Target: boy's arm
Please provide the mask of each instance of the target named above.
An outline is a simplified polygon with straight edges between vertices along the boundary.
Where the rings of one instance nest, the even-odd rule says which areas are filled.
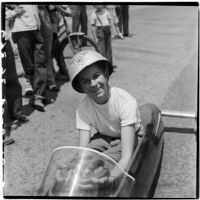
[[[133,152],[135,148],[136,139],[135,134],[135,128],[134,124],[126,126],[125,126],[121,128],[121,148],[122,152],[121,154],[121,158],[118,163],[123,170],[126,170],[129,162],[133,154]],[[118,166],[115,166],[111,171],[109,177],[95,178],[91,178],[92,183],[98,184],[103,186],[106,183],[111,183],[122,174],[121,168],[120,170]],[[92,186],[91,187],[92,189]]]
[[[87,130],[83,130],[79,129],[79,146],[81,147],[85,147],[89,144],[91,135],[91,132]]]
[[[121,150],[122,150],[121,154],[121,158],[118,163],[123,170],[126,170],[129,162],[133,154],[133,152],[135,148],[136,141],[135,132],[135,128],[134,124],[126,126],[125,126],[121,128]],[[111,178],[117,177],[121,175],[121,172],[117,166],[111,170]]]

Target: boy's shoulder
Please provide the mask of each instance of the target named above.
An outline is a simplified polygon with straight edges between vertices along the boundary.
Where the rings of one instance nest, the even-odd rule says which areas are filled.
[[[135,100],[135,99],[130,93],[125,90],[121,88],[116,87],[112,87],[111,89],[111,93],[115,99],[120,100],[126,100],[130,99],[131,100]]]
[[[111,89],[114,93],[119,94],[126,94],[130,95],[127,91],[121,88],[117,87],[112,87]]]

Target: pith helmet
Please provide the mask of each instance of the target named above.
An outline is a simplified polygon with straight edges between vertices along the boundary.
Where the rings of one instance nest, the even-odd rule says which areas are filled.
[[[95,51],[91,50],[84,50],[74,55],[68,68],[69,77],[71,81],[72,87],[77,91],[81,93],[83,93],[83,91],[82,89],[77,82],[77,79],[76,79],[79,73],[84,69],[90,65],[95,63],[101,61],[105,62],[105,66],[107,66],[108,70],[109,76],[111,75],[113,71],[113,67],[111,63],[104,57],[99,53]]]

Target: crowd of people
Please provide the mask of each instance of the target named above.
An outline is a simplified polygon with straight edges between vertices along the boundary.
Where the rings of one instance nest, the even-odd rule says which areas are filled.
[[[53,57],[57,61],[58,69],[60,74],[67,76],[68,74],[67,70],[59,64],[58,55],[56,50],[59,45],[58,31],[59,23],[59,8],[70,9],[72,20],[71,32],[78,32],[81,26],[81,32],[88,33],[88,26],[87,5],[71,5],[67,6],[55,5],[12,4],[5,4],[5,10],[5,44],[3,49],[4,55],[2,62],[4,71],[3,78],[5,80],[3,84],[3,97],[5,100],[3,118],[3,127],[4,131],[3,138],[4,145],[12,144],[14,141],[10,136],[10,130],[20,123],[28,122],[28,118],[22,112],[22,87],[18,79],[13,50],[12,43],[16,44],[18,49],[19,55],[22,65],[26,82],[29,86],[25,90],[25,95],[29,97],[29,104],[39,111],[44,111],[45,104],[44,103],[46,90],[56,92],[60,91],[56,84],[55,69],[53,65]],[[112,48],[111,44],[112,40],[117,38],[122,39],[133,36],[129,33],[128,22],[129,24],[128,5],[124,4],[125,5],[94,5],[94,11],[90,17],[90,24],[92,28],[92,32],[94,39],[98,45],[101,53],[112,64]],[[116,34],[115,36],[114,34],[113,26],[115,30]]]

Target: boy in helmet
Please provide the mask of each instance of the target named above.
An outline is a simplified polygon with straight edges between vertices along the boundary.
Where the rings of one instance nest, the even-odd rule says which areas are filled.
[[[136,99],[124,90],[116,87],[110,87],[108,82],[109,78],[113,71],[113,66],[107,59],[95,51],[87,50],[78,53],[74,56],[69,67],[69,75],[72,83],[72,87],[78,92],[87,94],[81,102],[76,111],[76,127],[79,132],[79,145],[82,147],[89,147],[102,152],[117,161],[120,166],[125,171],[130,160],[137,143],[136,135],[141,126],[141,121]],[[103,183],[112,181],[121,175],[119,168],[115,167],[110,173],[110,177],[104,177],[100,179],[92,180],[94,183],[98,182]],[[96,130],[96,134],[91,137],[91,132],[92,128]]]

